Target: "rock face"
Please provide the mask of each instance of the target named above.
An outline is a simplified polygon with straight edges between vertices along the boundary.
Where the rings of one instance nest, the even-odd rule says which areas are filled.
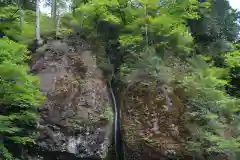
[[[144,159],[153,160],[165,160],[176,156],[184,151],[184,139],[186,132],[184,124],[184,105],[182,104],[180,99],[175,92],[174,89],[165,84],[162,84],[153,80],[147,80],[147,79],[140,82],[132,82],[125,91],[121,97],[122,101],[121,124],[123,131],[123,136],[126,146],[126,156],[128,160],[146,160]],[[140,79],[138,76],[136,79]]]
[[[46,95],[46,99],[40,108],[41,119],[39,123],[38,142],[37,144],[41,151],[48,154],[43,155],[44,159],[55,160],[53,159],[66,160],[81,158],[97,158],[101,159],[106,157],[111,138],[113,113],[111,108],[107,90],[100,70],[96,64],[96,58],[91,52],[91,48],[84,40],[74,37],[69,37],[68,39],[62,40],[49,40],[45,45],[38,49],[36,54],[33,55],[34,62],[32,66],[32,71],[40,77],[40,86],[42,94]]]

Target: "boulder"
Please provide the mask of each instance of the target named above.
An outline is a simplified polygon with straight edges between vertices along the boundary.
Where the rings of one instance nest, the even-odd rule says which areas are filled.
[[[126,156],[128,160],[134,159],[135,160],[160,160],[171,159],[171,157],[177,157],[183,153],[185,148],[185,139],[187,132],[185,125],[184,114],[185,107],[182,103],[179,97],[175,92],[174,88],[169,85],[155,81],[146,75],[145,78],[135,77],[138,80],[134,81],[128,80],[128,86],[123,92],[121,99],[122,99],[121,106],[121,125],[123,132],[123,137],[125,145],[125,150]],[[134,76],[129,78],[134,79]],[[140,76],[142,74],[136,74]]]
[[[34,62],[31,67],[32,71],[40,77],[40,87],[42,94],[47,97],[39,109],[41,117],[38,127],[39,130],[38,135],[37,146],[45,159],[56,159],[67,160],[76,158],[92,158],[101,159],[106,158],[111,138],[113,114],[109,99],[106,85],[105,85],[101,71],[96,64],[96,59],[89,46],[86,42],[81,39],[71,37],[63,40],[50,40],[40,48],[37,49],[37,53],[33,54]]]

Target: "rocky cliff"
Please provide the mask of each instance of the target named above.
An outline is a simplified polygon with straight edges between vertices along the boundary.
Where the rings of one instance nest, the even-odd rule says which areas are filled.
[[[113,114],[106,85],[105,85],[101,71],[96,64],[96,57],[92,51],[91,46],[84,40],[76,36],[68,36],[70,37],[60,40],[53,40],[49,39],[46,44],[39,48],[37,50],[33,55],[32,72],[39,75],[41,92],[47,97],[39,109],[41,116],[38,127],[39,131],[37,135],[37,148],[41,153],[38,159],[55,160],[55,159],[64,160],[87,158],[92,158],[101,159],[106,157],[111,138]]]
[[[161,160],[169,159],[169,157],[174,157],[184,151],[184,135],[185,131],[184,124],[184,114],[183,116],[184,106],[180,99],[175,92],[174,89],[165,84],[158,84],[158,82],[151,80],[142,80],[144,81],[129,84],[128,88],[123,92],[122,97],[122,108],[121,121],[123,132],[123,136],[125,141],[126,147],[126,153],[127,159],[144,160],[146,159],[157,160],[163,159]]]
[[[213,153],[209,154],[202,154],[201,152],[191,151],[190,148],[195,146],[188,141],[194,133],[198,133],[198,125],[191,120],[190,108],[187,104],[185,100],[188,95],[184,89],[173,83],[169,83],[158,80],[152,77],[147,73],[138,70],[131,73],[125,78],[126,86],[123,90],[120,98],[121,100],[121,126],[123,138],[125,145],[125,155],[127,160],[176,160],[174,159],[183,160],[227,160],[231,159],[227,154],[217,154]]]

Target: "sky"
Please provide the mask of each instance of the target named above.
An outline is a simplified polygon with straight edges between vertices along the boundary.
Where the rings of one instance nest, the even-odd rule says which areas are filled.
[[[236,9],[240,10],[240,0],[229,0],[231,6],[235,9]]]
[[[240,12],[240,0],[229,0],[230,4],[234,9],[238,9]],[[41,12],[45,13],[50,14],[50,8],[48,7],[43,7],[43,3],[40,3],[40,8]]]
[[[43,5],[43,1],[41,1],[40,4],[40,11],[43,13],[50,14],[51,12],[51,11],[50,7],[44,7]]]

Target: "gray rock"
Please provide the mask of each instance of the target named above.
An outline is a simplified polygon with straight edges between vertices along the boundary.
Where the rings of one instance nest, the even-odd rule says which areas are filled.
[[[39,59],[33,66],[40,78],[40,88],[43,95],[47,95],[45,100],[39,109],[41,116],[41,120],[39,123],[39,135],[37,145],[43,152],[50,153],[58,153],[53,159],[58,159],[67,160],[71,157],[80,158],[84,158],[93,157],[102,158],[106,157],[110,143],[112,127],[112,118],[106,117],[102,122],[103,115],[110,103],[106,87],[102,78],[102,74],[96,63],[96,59],[90,51],[84,51],[84,46],[69,46],[69,43],[66,43],[58,41],[50,41],[45,47],[44,58]],[[73,48],[78,48],[75,50],[71,49]],[[80,68],[82,72],[78,72]],[[78,69],[74,68],[76,65]],[[112,116],[112,114],[108,115],[106,116]],[[71,52],[68,52],[70,48]],[[82,70],[81,68],[86,68]]]

